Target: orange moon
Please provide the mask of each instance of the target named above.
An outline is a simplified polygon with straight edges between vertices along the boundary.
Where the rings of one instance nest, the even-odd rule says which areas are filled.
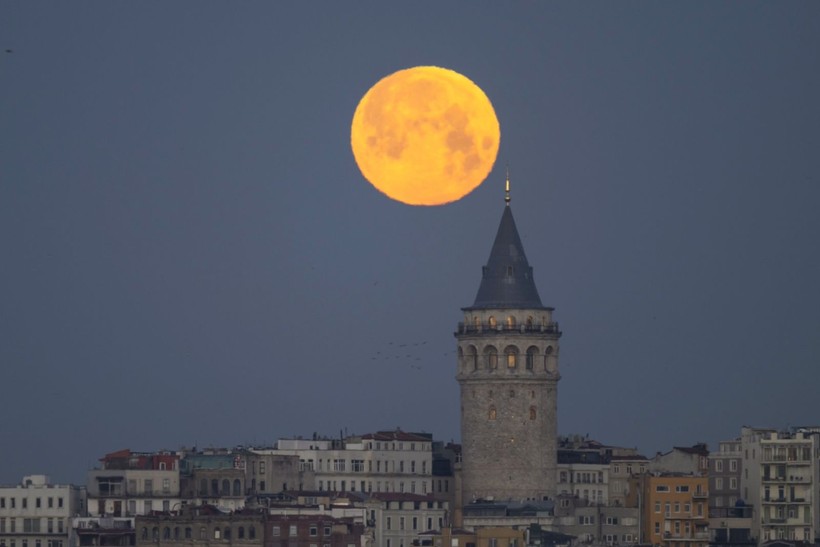
[[[360,100],[353,117],[351,131],[351,145],[355,160],[364,177],[375,187],[392,199],[411,205],[441,205],[461,199],[482,183],[490,172],[496,159],[500,141],[500,128],[494,109],[484,92],[468,78],[452,70],[430,66],[423,66],[398,71],[377,82]]]

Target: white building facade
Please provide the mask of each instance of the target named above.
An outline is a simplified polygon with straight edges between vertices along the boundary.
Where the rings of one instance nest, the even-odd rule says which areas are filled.
[[[85,504],[83,488],[71,485],[53,485],[45,475],[30,475],[23,478],[21,484],[10,486],[0,486],[0,547],[70,547],[71,516],[84,511]]]
[[[323,439],[318,440],[284,439],[279,440],[275,452],[279,454],[293,454],[299,456],[301,468],[307,471],[313,470],[316,487],[320,491],[376,493],[403,493],[423,495],[433,492],[432,460],[432,437],[395,430],[348,438],[343,441]],[[257,454],[265,451],[252,450]]]

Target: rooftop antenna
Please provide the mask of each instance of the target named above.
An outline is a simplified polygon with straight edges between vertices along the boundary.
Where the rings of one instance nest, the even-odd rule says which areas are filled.
[[[505,200],[506,206],[509,206],[511,200],[510,193],[509,167],[507,164],[506,169],[506,175],[505,196]]]

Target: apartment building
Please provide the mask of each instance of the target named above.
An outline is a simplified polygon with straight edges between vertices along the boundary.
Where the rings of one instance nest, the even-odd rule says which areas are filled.
[[[127,449],[108,454],[101,459],[101,468],[89,471],[87,481],[88,515],[94,517],[128,517],[143,514],[149,514],[153,511],[169,511],[180,506],[183,500],[180,496],[179,456],[172,452],[138,453]]]
[[[389,492],[425,495],[433,492],[432,436],[394,430],[333,440],[329,439],[279,439],[274,453],[298,455],[302,469],[313,471],[317,489],[321,491],[378,493]],[[450,490],[449,478],[436,477],[438,481],[449,481],[443,490]],[[256,454],[273,453],[269,451],[252,450]]]
[[[678,474],[649,474],[634,478],[628,503],[639,507],[641,514],[641,542],[668,547],[706,547],[709,540],[708,525],[708,480],[706,476]]]
[[[758,503],[760,508],[759,516],[760,540],[765,542],[771,540],[814,541],[820,528],[818,500],[820,496],[818,476],[818,438],[820,427],[812,427],[783,432],[771,432],[759,439],[761,480]]]
[[[70,547],[71,516],[85,510],[85,492],[83,488],[71,485],[63,485],[51,484],[47,475],[30,475],[24,477],[19,485],[0,486],[0,547]]]
[[[749,547],[757,543],[752,533],[752,514],[753,508],[741,494],[741,481],[743,466],[743,452],[741,438],[719,442],[717,451],[709,452],[709,514],[710,544],[714,547]]]

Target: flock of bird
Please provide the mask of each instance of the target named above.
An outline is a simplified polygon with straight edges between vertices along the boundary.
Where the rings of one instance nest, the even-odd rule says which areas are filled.
[[[388,342],[386,347],[381,348],[373,353],[370,358],[373,361],[398,361],[398,364],[406,364],[411,368],[417,370],[422,370],[422,362],[430,360],[432,348],[427,346],[428,341],[409,342],[405,343]],[[444,357],[452,355],[453,351],[443,353]]]

